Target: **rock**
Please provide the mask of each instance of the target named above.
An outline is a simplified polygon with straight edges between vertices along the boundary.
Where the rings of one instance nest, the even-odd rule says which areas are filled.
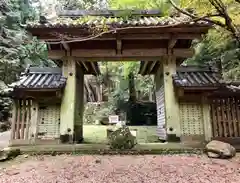
[[[6,148],[5,148],[1,150],[0,151],[0,161],[4,161],[9,159],[14,158],[21,154],[20,151],[20,149],[11,149],[8,147]]]
[[[56,156],[57,154],[56,150],[55,152],[54,150],[51,154],[52,156]]]
[[[207,152],[208,157],[213,158],[219,158],[219,155],[215,153],[211,152]]]
[[[98,163],[101,163],[101,160],[97,160],[94,162]]]
[[[114,131],[109,134],[109,140],[110,148],[113,149],[132,149],[136,144],[136,137],[133,136],[130,131],[128,127],[126,126],[124,126]]]
[[[0,153],[0,161],[3,161],[8,159],[8,155],[6,151],[1,150]]]
[[[236,155],[236,151],[235,148],[231,145],[227,143],[215,140],[214,140],[210,142],[206,145],[206,150],[208,157],[215,158],[225,159],[234,157]]]
[[[10,127],[9,123],[7,122],[0,122],[0,132],[4,132],[8,130]]]

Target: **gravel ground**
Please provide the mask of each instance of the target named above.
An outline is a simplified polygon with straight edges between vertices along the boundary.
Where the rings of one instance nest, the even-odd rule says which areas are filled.
[[[25,162],[9,166],[6,168],[2,168],[0,174],[0,182],[3,183],[96,183],[156,183],[213,183],[240,183],[240,157],[230,160],[225,160],[209,159],[204,156],[171,155],[161,156],[146,155],[144,156],[93,156],[89,155],[73,156],[62,155],[53,157],[48,156],[31,158],[29,157]]]

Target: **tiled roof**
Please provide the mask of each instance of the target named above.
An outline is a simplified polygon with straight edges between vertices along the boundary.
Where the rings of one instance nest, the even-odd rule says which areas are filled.
[[[240,84],[236,85],[230,84],[231,85],[227,85],[226,88],[234,92],[240,92]]]
[[[177,26],[181,23],[181,26],[187,25],[186,26],[196,25],[203,26],[209,25],[210,24],[204,21],[195,21],[191,18],[188,16],[182,14],[180,15],[176,15],[168,17],[146,16],[140,16],[133,18],[126,19],[117,17],[112,17],[94,16],[74,18],[75,19],[68,17],[55,17],[57,18],[45,23],[33,22],[28,24],[27,27],[30,28],[82,28],[95,27],[103,25],[107,25],[110,29],[113,28],[134,27],[139,27],[158,26],[162,26],[167,25],[172,27]]]
[[[175,85],[175,86],[182,87],[209,87],[220,86],[221,82],[221,78],[218,72],[215,70],[208,68],[191,67],[187,66],[187,67],[182,66],[177,69],[177,74],[173,76],[173,81]]]
[[[66,83],[66,78],[62,76],[62,73],[60,68],[52,68],[46,67],[44,68],[30,67],[24,74],[19,81],[16,82],[10,85],[10,87],[25,89],[58,89],[64,87]]]

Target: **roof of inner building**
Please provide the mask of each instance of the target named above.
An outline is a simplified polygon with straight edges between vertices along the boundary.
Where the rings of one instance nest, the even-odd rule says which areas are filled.
[[[26,70],[21,77],[20,80],[16,82],[11,84],[12,87],[18,89],[60,89],[64,87],[66,83],[67,78],[63,77],[62,74],[61,68],[57,68],[43,67],[42,68],[38,67],[31,67],[27,69]]]
[[[181,66],[177,68],[177,72],[174,76],[173,74],[173,81],[176,87],[213,87],[220,86],[221,84],[221,79],[222,79],[217,70],[205,67],[191,66]]]

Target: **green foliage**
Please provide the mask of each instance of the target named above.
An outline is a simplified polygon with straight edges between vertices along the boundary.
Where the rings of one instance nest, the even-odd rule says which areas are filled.
[[[136,137],[135,137],[131,134],[130,129],[126,126],[122,126],[124,127],[121,127],[115,131],[111,132],[109,136],[109,140],[110,148],[113,149],[120,149],[122,150],[127,149],[132,149],[136,144]]]
[[[8,113],[11,107],[12,102],[11,99],[5,96],[4,97],[5,91],[7,88],[6,84],[2,81],[0,81],[0,122],[1,121],[7,120],[9,114]],[[3,97],[1,97],[2,94]]]
[[[35,9],[32,6],[32,1],[28,0],[6,0],[0,2],[0,21],[1,25],[0,30],[0,82],[5,84],[9,84],[13,82],[17,79],[19,75],[25,68],[27,64],[38,65],[52,65],[53,63],[47,59],[47,51],[45,43],[41,43],[35,38],[30,37],[27,33],[21,26],[29,20],[34,20],[36,17]],[[0,108],[2,115],[4,118],[7,116],[11,106],[11,100],[8,98],[0,97]]]
[[[58,0],[58,2],[62,5],[64,9],[72,10],[81,9],[99,9],[103,8],[102,9],[106,7],[105,1],[101,0]]]
[[[167,15],[169,12],[171,6],[168,0],[151,0],[147,1],[143,0],[109,0],[109,6],[114,9],[160,9],[163,15]]]
[[[48,63],[46,58],[47,52],[46,46],[35,39],[33,39],[29,36],[25,30],[21,28],[21,25],[26,23],[28,19],[29,20],[35,19],[36,15],[34,10],[31,6],[30,1],[26,0],[10,0],[6,1],[1,4],[0,15],[1,13],[1,23],[2,25],[0,29],[1,34],[0,35],[0,80],[1,80],[8,84],[15,80],[17,75],[24,69],[27,64],[36,64],[40,65]]]
[[[205,65],[214,66],[219,69],[219,66],[222,66],[224,78],[233,80],[237,80],[240,79],[240,51],[239,44],[235,41],[232,38],[226,31],[212,30],[207,35],[201,42],[195,45],[196,53],[194,57],[190,59],[189,59],[185,62],[190,64]]]

